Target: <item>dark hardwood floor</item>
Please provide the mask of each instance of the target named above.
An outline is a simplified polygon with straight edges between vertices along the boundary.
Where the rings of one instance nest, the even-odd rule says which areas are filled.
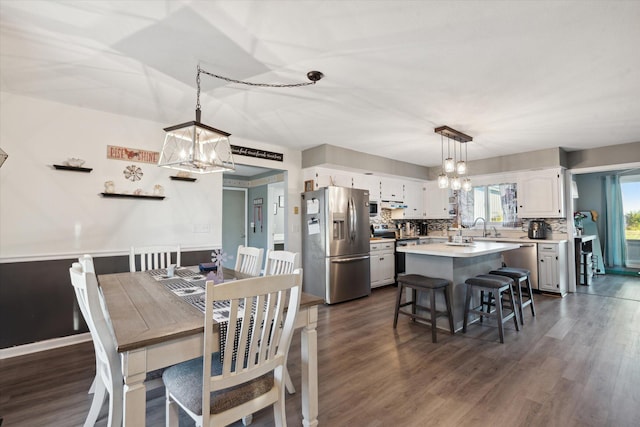
[[[320,307],[318,330],[319,352],[319,425],[329,426],[640,426],[640,278],[607,275],[596,278],[593,284],[563,298],[535,294],[538,315],[534,318],[526,310],[524,327],[517,333],[512,323],[507,324],[505,344],[500,344],[495,323],[472,324],[467,334],[439,334],[437,344],[432,344],[429,328],[401,317],[396,331],[392,327],[395,287],[375,289],[370,297],[346,303]],[[90,398],[87,392],[95,371],[91,343],[0,361],[0,416],[4,418],[3,426],[81,426],[89,408]],[[154,390],[147,405],[147,426],[164,425],[164,402],[161,390]],[[292,426],[301,425],[300,392],[287,397],[288,424]],[[300,388],[299,337],[297,333],[292,344],[289,368],[294,383]],[[269,409],[255,414],[253,426],[269,426],[274,422]],[[98,425],[106,425],[106,405]],[[193,426],[185,417],[180,426]]]

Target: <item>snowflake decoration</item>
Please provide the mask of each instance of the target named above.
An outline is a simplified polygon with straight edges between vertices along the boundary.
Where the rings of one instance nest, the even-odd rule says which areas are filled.
[[[220,266],[228,260],[227,254],[225,253],[220,249],[215,249],[217,250],[213,250],[211,254],[212,258],[211,259],[215,266]]]
[[[129,165],[131,166],[127,166],[123,172],[125,178],[133,182],[141,180],[143,175],[142,169],[140,167],[133,165]]]

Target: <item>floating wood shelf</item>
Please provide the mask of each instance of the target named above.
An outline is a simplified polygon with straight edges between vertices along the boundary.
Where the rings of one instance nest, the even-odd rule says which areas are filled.
[[[54,168],[58,170],[64,170],[80,172],[85,172],[87,173],[92,171],[92,168],[77,167],[64,165],[60,165],[54,164]]]
[[[174,176],[170,176],[171,180],[185,181],[190,182],[195,182],[197,179],[198,178],[188,177]]]
[[[100,193],[103,197],[112,198],[133,198],[148,199],[163,200],[166,196],[144,195],[127,194],[121,193],[106,193],[102,192],[104,193]]]

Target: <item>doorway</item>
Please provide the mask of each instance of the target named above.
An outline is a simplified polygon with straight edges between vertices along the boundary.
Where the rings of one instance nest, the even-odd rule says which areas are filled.
[[[241,188],[223,187],[222,236],[222,247],[226,257],[223,256],[223,266],[227,268],[234,268],[236,260],[237,248],[241,245],[247,246],[247,189]]]

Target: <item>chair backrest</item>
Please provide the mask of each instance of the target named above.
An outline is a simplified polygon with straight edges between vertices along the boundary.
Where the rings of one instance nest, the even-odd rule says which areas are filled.
[[[171,246],[165,246],[131,247],[129,258],[130,272],[143,271],[154,269],[165,268],[172,264],[181,265],[181,249],[179,245]],[[136,255],[139,255],[140,261],[140,269],[136,269]],[[175,261],[176,262],[172,262],[172,255]]]
[[[234,270],[253,276],[259,276],[262,265],[264,253],[264,248],[246,247],[241,244],[238,248],[236,262]]]
[[[99,290],[92,257],[85,254],[78,262],[73,264],[69,270],[71,280],[79,307],[90,331],[97,359],[101,362],[96,364],[103,382],[110,394],[114,392],[114,387],[121,387],[123,381],[120,358],[116,348],[115,340],[107,318],[103,309],[102,295]]]
[[[264,273],[264,275],[270,275],[291,274],[298,265],[299,254],[295,252],[283,251],[268,250],[266,256],[266,263]]]
[[[302,277],[302,269],[296,269],[293,274],[256,277],[213,285],[213,281],[206,281],[206,291],[204,347],[204,355],[210,355],[218,342],[218,335],[214,333],[214,323],[213,319],[214,301],[229,301],[230,305],[226,339],[220,346],[224,351],[221,374],[212,376],[211,363],[212,358],[208,356],[203,357],[203,385],[202,408],[210,408],[210,393],[250,381],[272,371],[274,372],[274,381],[279,393],[284,386],[286,361],[293,332],[295,320],[300,304]],[[203,411],[203,425],[209,425],[209,411]]]

